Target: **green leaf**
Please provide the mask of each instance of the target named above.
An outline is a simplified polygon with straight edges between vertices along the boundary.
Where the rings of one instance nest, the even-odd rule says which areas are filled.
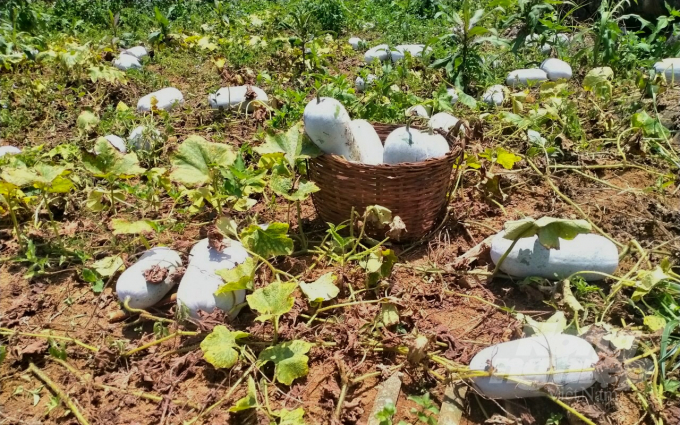
[[[115,274],[116,272],[125,270],[125,266],[122,259],[118,254],[113,256],[109,256],[97,261],[92,264],[92,268],[101,276],[105,277],[109,277]]]
[[[644,318],[644,324],[651,332],[655,332],[661,329],[665,328],[667,322],[666,322],[665,318],[659,316],[653,315],[649,315]]]
[[[258,360],[264,364],[272,361],[275,365],[275,371],[274,376],[277,381],[290,386],[295,379],[306,376],[308,372],[308,356],[304,355],[311,349],[312,344],[302,340],[294,340],[279,344],[275,346],[267,348],[260,353]]]
[[[200,186],[212,182],[212,169],[220,167],[226,168],[233,164],[236,159],[236,155],[231,146],[224,144],[212,143],[207,141],[201,137],[196,135],[191,135],[181,145],[171,160],[173,166],[170,176],[171,180],[190,186]]]
[[[83,156],[83,165],[85,169],[96,177],[108,179],[114,178],[128,179],[146,172],[144,168],[140,167],[136,153],[123,154],[117,151],[105,138],[101,137],[96,140],[94,150],[99,153],[97,155],[88,153]]]
[[[240,331],[229,331],[224,325],[218,325],[213,328],[211,333],[201,342],[200,347],[203,352],[205,360],[217,368],[230,368],[236,364],[239,356],[236,347],[238,347],[238,340],[248,337],[248,333]]]
[[[319,187],[313,182],[305,180],[301,180],[296,191],[290,194],[282,194],[285,198],[291,201],[303,201],[308,198],[311,194],[320,191]]]
[[[229,412],[238,412],[256,407],[257,405],[257,394],[255,382],[253,378],[250,375],[248,378],[248,390],[246,396],[238,400],[233,406],[228,409]]]
[[[305,412],[304,412],[303,408],[298,408],[291,411],[284,409],[278,412],[279,420],[279,425],[306,425],[306,424],[303,418]]]
[[[567,327],[567,321],[563,311],[559,311],[543,322],[539,322],[530,317],[530,316],[519,313],[516,314],[518,320],[525,322],[524,331],[527,335],[550,335],[561,334]]]
[[[117,83],[125,85],[127,82],[126,73],[123,71],[113,67],[104,65],[95,65],[88,68],[88,74],[92,82],[95,83],[100,80],[103,80],[111,84],[117,84]]]
[[[461,90],[459,90],[458,93],[459,98],[459,102],[467,106],[472,109],[477,109],[477,100],[473,97],[465,93]]]
[[[400,320],[399,317],[398,310],[396,305],[392,303],[381,303],[381,309],[379,317],[380,322],[386,327],[389,327],[398,324]]]
[[[369,289],[373,287],[381,280],[390,277],[394,265],[398,260],[392,249],[385,249],[371,252],[364,263],[360,264],[367,272],[366,285]]]
[[[123,219],[113,219],[111,226],[113,230],[113,235],[126,234],[134,234],[153,233],[155,230],[155,223],[150,220],[141,220],[133,222]]]
[[[231,238],[238,238],[238,225],[232,217],[228,216],[222,216],[216,220],[215,224],[218,230],[225,236]]]
[[[588,221],[584,220],[576,220],[562,219],[547,217],[542,217],[535,222],[538,229],[538,238],[540,243],[547,249],[560,249],[560,244],[559,239],[572,240],[579,234],[586,234],[591,232],[592,227]]]
[[[62,143],[50,150],[47,154],[51,159],[58,155],[62,157],[64,160],[68,161],[73,158],[79,157],[81,151],[79,147],[73,144],[69,143]]]
[[[504,224],[504,228],[505,232],[503,238],[510,240],[515,240],[520,238],[524,238],[531,237],[537,234],[538,228],[533,218],[526,218],[518,220],[509,221]]]
[[[513,153],[508,151],[501,147],[496,148],[497,154],[496,162],[505,168],[509,170],[513,168],[514,164],[522,159],[521,157]]]
[[[330,272],[323,275],[313,282],[311,283],[300,282],[300,289],[310,301],[312,303],[320,303],[324,301],[328,301],[336,297],[339,293],[339,289],[335,284],[337,276],[331,272]]]
[[[37,163],[31,168],[5,167],[0,176],[5,181],[19,187],[34,186],[34,187],[48,190],[56,180],[58,184],[64,184],[58,178],[70,173],[69,167],[51,165],[43,163]]]
[[[590,91],[600,96],[609,95],[611,96],[613,88],[612,84],[610,81],[614,75],[612,69],[608,67],[603,67],[599,68],[594,68],[587,73],[583,81],[583,87],[585,91]]]
[[[77,126],[80,132],[86,134],[90,133],[96,128],[100,121],[99,117],[92,112],[86,110],[82,111],[77,119]]]
[[[88,268],[84,268],[81,273],[83,280],[91,284],[91,289],[96,293],[101,293],[104,287],[105,283],[98,274],[94,271]]]
[[[635,286],[635,290],[631,297],[632,300],[638,302],[645,296],[655,287],[661,282],[669,278],[669,277],[659,265],[653,271],[643,270],[638,272]]]
[[[6,347],[4,345],[0,345],[0,363],[1,365],[4,361],[6,357],[7,353]]]
[[[232,269],[222,269],[215,272],[218,275],[224,280],[225,284],[219,287],[215,293],[215,295],[225,294],[233,291],[246,289],[251,290],[253,289],[253,282],[257,266],[257,262],[251,257],[247,257],[245,261]]]
[[[298,285],[294,282],[288,282],[284,283],[276,281],[263,288],[258,289],[246,297],[249,307],[261,314],[255,320],[262,321],[273,319],[286,313],[291,309],[294,303],[294,299],[291,295]]]
[[[301,130],[302,125],[299,123],[289,129],[286,133],[268,134],[265,138],[265,143],[258,147],[254,147],[254,151],[261,155],[265,155],[277,153],[283,153],[285,158],[292,169],[294,170],[297,160],[304,159],[320,155],[321,151],[318,147],[305,137]]]
[[[631,349],[635,340],[635,336],[624,331],[623,330],[607,324],[602,325],[609,333],[603,336],[602,339],[610,342],[616,349],[621,350],[627,350]]]
[[[387,208],[383,207],[379,205],[374,205],[366,207],[365,218],[367,222],[374,223],[377,227],[382,228],[388,225],[392,222],[392,215],[391,211]]]
[[[288,224],[274,222],[270,224],[265,231],[259,225],[252,225],[242,231],[240,237],[243,244],[247,249],[264,258],[268,258],[283,255],[289,255],[293,252],[294,242],[287,234],[289,228]]]

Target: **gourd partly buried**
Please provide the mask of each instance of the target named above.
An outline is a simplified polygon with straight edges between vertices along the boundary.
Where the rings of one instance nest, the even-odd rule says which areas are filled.
[[[469,366],[470,370],[487,372],[498,375],[507,374],[512,376],[488,376],[472,378],[476,389],[484,396],[495,399],[507,399],[545,396],[543,390],[554,391],[562,395],[571,396],[592,386],[595,382],[595,375],[592,369],[599,358],[592,346],[585,340],[575,336],[559,334],[555,335],[541,335],[498,344],[485,348],[472,358]],[[567,373],[546,373],[549,371],[564,371]]]
[[[526,277],[535,276],[550,279],[564,279],[577,272],[590,271],[609,274],[613,274],[617,268],[619,263],[617,246],[605,237],[594,234],[580,234],[571,240],[559,239],[559,249],[547,249],[539,241],[537,236],[519,239],[501,265],[500,270],[509,275],[517,277]],[[505,238],[503,230],[495,236],[491,245],[491,257],[495,265],[511,245],[513,241]],[[588,281],[601,280],[605,276],[594,273],[584,273],[578,275]]]
[[[184,99],[182,93],[177,89],[173,87],[167,87],[147,95],[139,99],[137,106],[137,112],[148,112],[152,111],[154,107],[160,110],[164,110],[168,111],[184,103]]]
[[[207,238],[198,242],[190,251],[188,266],[177,291],[177,305],[186,307],[189,314],[197,319],[199,310],[210,314],[215,308],[231,313],[232,318],[237,315],[238,311],[230,311],[237,305],[245,302],[245,290],[240,290],[218,295],[214,295],[218,288],[225,284],[224,280],[214,272],[223,269],[233,269],[238,264],[244,262],[249,255],[239,242],[224,238],[223,243],[226,247],[221,252],[209,246],[209,241]]]
[[[266,93],[258,87],[254,86],[245,86],[226,87],[219,89],[215,94],[210,94],[208,99],[212,109],[226,109],[237,108],[242,111],[253,112],[258,102],[262,102],[268,105],[269,99]]]
[[[123,272],[119,278],[116,285],[116,292],[120,301],[123,302],[129,297],[129,306],[133,308],[147,309],[157,303],[171,290],[175,283],[170,275],[183,264],[179,253],[171,249],[163,247],[157,247],[149,250],[144,253],[135,264]],[[155,267],[162,268],[168,270],[164,275],[160,273],[161,281],[157,282],[148,281],[145,276],[145,273]]]
[[[506,79],[506,85],[512,87],[516,87],[525,86],[537,83],[548,80],[546,72],[541,69],[537,68],[530,69],[521,69],[515,70],[509,73]]]

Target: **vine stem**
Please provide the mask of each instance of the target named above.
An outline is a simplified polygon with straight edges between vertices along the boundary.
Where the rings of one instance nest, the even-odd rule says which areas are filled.
[[[77,406],[67,394],[48,376],[31,361],[29,364],[29,370],[52,390],[66,405],[81,425],[89,425],[88,421],[79,410]]]
[[[238,387],[244,380],[248,376],[252,373],[256,366],[256,363],[252,363],[250,367],[242,374],[222,398],[202,412],[197,416],[193,419],[187,422],[187,425],[190,425],[195,423],[216,408],[226,401],[231,397]]]
[[[337,304],[321,308],[316,311],[316,314],[336,308],[351,306],[355,305],[364,304],[380,303],[387,302],[381,299],[379,300],[369,300],[350,302]]]
[[[177,331],[165,337],[156,340],[136,348],[128,351],[122,354],[123,357],[128,357],[136,353],[144,350],[153,346],[158,345],[164,342],[179,336],[196,336],[200,334],[200,332],[184,331]]]
[[[129,306],[130,296],[127,296],[123,304],[124,309],[129,312],[135,314],[139,314],[141,318],[145,318],[147,319],[165,323],[174,324],[177,322],[173,320],[152,315],[145,310],[141,309],[133,308]]]
[[[114,392],[128,394],[141,398],[152,401],[160,402],[163,401],[163,397],[151,393],[140,391],[130,391],[116,387],[98,383],[92,382],[90,374],[84,374],[67,362],[61,359],[50,357],[51,360],[61,365],[75,376],[84,384],[89,384],[99,389]],[[189,401],[171,400],[172,403],[178,406],[187,406],[193,409],[199,409],[199,406]]]
[[[81,341],[74,338],[56,335],[46,334],[27,333],[25,332],[16,331],[6,328],[0,328],[0,334],[5,335],[17,335],[33,337],[38,338],[44,338],[65,341],[71,342],[77,345],[96,353],[99,351],[99,348],[89,345]]]

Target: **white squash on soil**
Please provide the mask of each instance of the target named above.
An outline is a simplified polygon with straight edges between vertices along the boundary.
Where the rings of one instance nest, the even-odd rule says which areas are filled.
[[[362,119],[352,120],[350,126],[355,140],[356,140],[359,147],[360,155],[360,162],[364,164],[375,165],[383,163],[383,159],[384,149],[380,137],[372,125],[367,121]]]
[[[351,37],[348,41],[348,42],[354,50],[358,50],[362,49],[365,45],[365,41],[358,37]]]
[[[415,116],[424,118],[428,118],[430,117],[429,113],[426,108],[422,105],[416,105],[411,107],[406,110],[406,116]]]
[[[127,147],[124,140],[120,137],[116,135],[107,135],[103,137],[116,149],[120,152],[123,153],[127,153]],[[94,152],[97,153],[98,155],[98,152]]]
[[[189,262],[177,292],[177,301],[179,306],[185,306],[192,317],[197,318],[199,310],[210,313],[216,308],[228,312],[237,305],[245,302],[245,290],[239,290],[224,294],[214,295],[218,288],[225,284],[224,280],[214,272],[223,269],[234,269],[236,265],[244,262],[249,255],[239,242],[224,238],[224,243],[228,246],[220,252],[210,247],[207,237],[198,242],[190,251]],[[239,311],[233,311],[231,316],[235,317]]]
[[[459,97],[457,89],[453,88],[448,88],[447,91],[448,96],[450,97],[450,101],[451,105],[453,105],[457,103],[459,99]]]
[[[373,63],[376,59],[382,62],[387,60],[391,57],[391,53],[387,44],[382,44],[372,48],[365,52],[364,57],[365,62],[369,64]]]
[[[345,157],[348,161],[358,162],[362,159],[358,143],[355,139],[352,133],[350,117],[343,105],[338,101],[332,98],[323,97],[319,99],[313,99],[306,105],[303,116],[305,131],[309,138],[325,153],[339,155]]]
[[[504,86],[500,85],[493,85],[484,92],[482,96],[482,101],[488,104],[493,105],[499,106],[503,104],[505,93],[504,95],[505,90]]]
[[[357,92],[362,92],[369,86],[377,79],[377,76],[373,74],[368,74],[365,80],[361,76],[357,76],[356,80],[355,81],[355,88]]]
[[[143,46],[136,46],[131,48],[130,48],[123,51],[124,54],[130,55],[135,57],[138,59],[142,59],[147,56],[148,56],[148,52],[147,49]]]
[[[255,101],[262,102],[266,104],[270,103],[267,95],[261,88],[254,86],[250,86],[255,96],[251,99],[246,99],[246,94],[248,90],[248,86],[243,86],[225,87],[220,89],[215,93],[209,95],[209,102],[212,109],[224,109],[237,108],[242,111],[252,112],[255,110],[257,103],[252,103]]]
[[[417,57],[421,57],[424,49],[425,49],[425,45],[421,44],[410,44],[408,45],[400,45],[396,46],[394,51],[391,52],[391,58],[393,63],[397,62],[405,57],[406,52],[410,53],[411,56],[415,58]],[[431,52],[431,48],[428,48],[427,52]]]
[[[118,57],[113,60],[113,66],[123,71],[127,71],[129,69],[142,69],[142,64],[140,63],[138,58],[132,55],[124,53],[121,53]]]
[[[164,110],[168,111],[184,103],[184,99],[182,93],[177,89],[173,87],[167,87],[147,95],[139,99],[137,106],[137,112],[148,112],[152,110],[152,99],[155,98],[156,102],[155,107],[160,110]]]
[[[174,285],[174,281],[170,276],[177,268],[182,266],[182,261],[179,253],[169,248],[163,247],[156,247],[145,252],[136,263],[121,274],[116,284],[116,292],[118,297],[121,302],[125,301],[127,297],[130,297],[129,306],[133,308],[147,309],[162,300],[165,295],[171,290]],[[157,283],[148,282],[145,277],[145,272],[155,266],[167,269],[168,273],[164,281]]]
[[[506,79],[506,85],[510,87],[514,87],[525,86],[531,84],[535,84],[539,82],[546,81],[548,78],[546,72],[541,69],[537,68],[530,69],[520,69],[511,71]]]
[[[577,272],[588,271],[612,274],[616,271],[619,261],[617,248],[615,244],[603,236],[592,234],[580,234],[571,240],[560,239],[560,249],[548,249],[539,243],[537,236],[519,239],[501,265],[499,269],[510,276],[521,277],[534,276],[557,280],[566,278]],[[491,259],[496,265],[513,241],[503,237],[504,230],[495,236],[491,245]],[[600,280],[604,278],[601,274],[585,273],[578,275],[587,281]]]
[[[561,79],[572,79],[572,69],[570,65],[566,62],[559,59],[554,58],[551,58],[544,60],[540,67],[546,73],[549,80],[554,81]]]
[[[680,83],[680,58],[666,58],[654,64],[654,69],[657,74],[664,74],[666,81],[670,84],[676,84]]]
[[[590,343],[583,339],[572,335],[554,334],[556,335],[542,335],[501,343],[485,348],[474,356],[469,366],[472,371],[489,371],[491,366],[495,374],[511,374],[516,375],[509,378],[494,376],[472,378],[476,389],[485,396],[494,399],[508,399],[545,396],[545,392],[539,391],[545,387],[556,389],[561,395],[571,396],[592,386],[596,381],[593,367],[599,360],[598,355]],[[549,370],[570,372],[547,374]],[[528,381],[524,383],[519,383],[513,379]]]
[[[161,141],[161,136],[159,131],[153,128],[149,128],[143,125],[141,125],[132,130],[128,138],[130,145],[137,150],[151,150],[156,143]]]
[[[428,127],[433,130],[438,129],[447,132],[458,123],[459,119],[448,113],[444,112],[441,112],[436,114],[431,117],[428,123]],[[462,132],[464,130],[461,128]]]
[[[12,155],[19,154],[21,153],[21,149],[14,146],[1,146],[0,149],[0,157],[2,157],[5,155]]]

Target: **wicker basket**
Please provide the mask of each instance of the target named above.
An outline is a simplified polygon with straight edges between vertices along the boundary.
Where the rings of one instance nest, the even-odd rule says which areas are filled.
[[[349,162],[341,156],[327,154],[308,160],[308,176],[321,190],[311,195],[318,214],[324,221],[336,224],[349,220],[353,208],[361,215],[367,206],[378,205],[388,208],[403,221],[406,227],[406,233],[400,238],[400,242],[410,241],[422,238],[436,226],[445,211],[449,194],[455,180],[451,178],[456,158],[463,155],[464,140],[452,141],[451,137],[446,137],[452,150],[445,156],[415,163],[369,165]],[[390,132],[401,126],[397,125],[373,124],[383,143]],[[384,232],[371,235],[378,238],[384,236]],[[458,126],[449,134],[457,134]]]

